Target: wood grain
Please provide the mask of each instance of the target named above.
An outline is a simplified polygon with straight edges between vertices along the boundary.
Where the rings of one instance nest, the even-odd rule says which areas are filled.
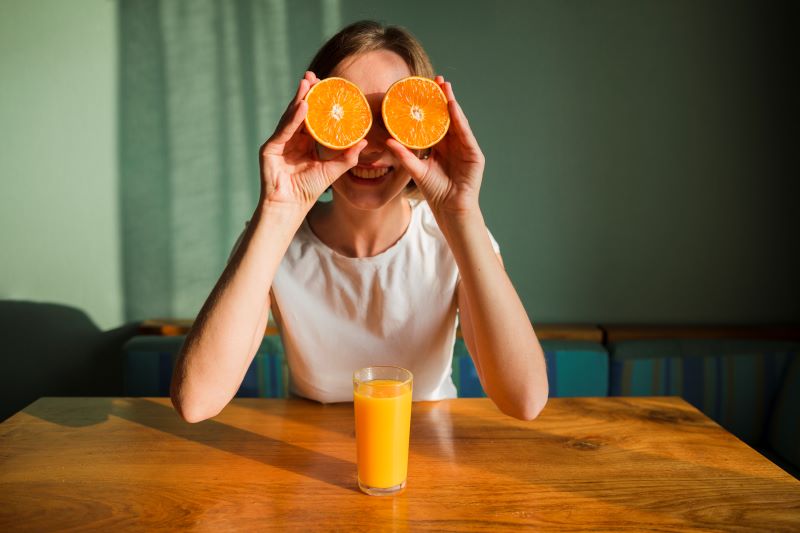
[[[323,405],[303,400],[236,399],[215,419],[192,425],[178,419],[167,399],[96,398],[44,398],[0,424],[0,531],[103,530],[316,530],[385,530],[490,531],[525,528],[553,531],[720,531],[800,531],[800,483],[678,398],[604,398],[552,399],[539,418],[528,423],[503,416],[487,398],[415,403],[413,408],[408,487],[399,497],[372,498],[357,491],[352,404]]]

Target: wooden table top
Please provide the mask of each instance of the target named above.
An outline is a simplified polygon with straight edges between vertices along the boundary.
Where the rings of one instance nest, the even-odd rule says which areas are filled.
[[[800,531],[800,483],[678,397],[552,399],[538,419],[526,422],[503,416],[487,398],[418,403],[413,405],[408,484],[404,493],[393,497],[370,497],[357,490],[352,404],[323,405],[303,400],[236,399],[215,419],[192,425],[181,421],[165,398],[42,398],[0,425],[0,531],[163,529],[189,528],[202,531],[279,529],[400,530],[495,530],[528,527],[544,530],[660,531],[709,530]]]

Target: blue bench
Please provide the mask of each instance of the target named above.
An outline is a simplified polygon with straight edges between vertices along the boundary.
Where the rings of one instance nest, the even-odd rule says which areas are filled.
[[[547,367],[550,397],[592,397],[608,395],[608,378],[609,362],[608,355],[602,344],[596,342],[572,340],[542,340],[541,344],[544,351]],[[460,337],[456,342],[454,350],[453,379],[460,397],[485,397],[486,395],[480,384],[475,367],[463,341]]]
[[[547,361],[551,396],[606,396],[608,392],[608,356],[604,347],[598,342],[571,340],[543,340],[542,344]],[[174,360],[184,340],[184,335],[161,336],[157,335],[140,335],[130,339],[124,347],[125,357],[125,394],[131,396],[169,396],[169,387]],[[289,389],[289,376],[279,335],[273,333],[265,336],[237,394],[241,397],[287,397]],[[463,340],[460,336],[455,342],[452,369],[452,376],[460,397],[481,397],[486,396],[478,379],[477,372]]]
[[[171,377],[175,360],[185,339],[185,335],[164,336],[141,335],[131,338],[124,346],[124,391],[127,396],[169,396]],[[279,398],[288,397],[288,370],[286,366],[280,337],[276,335],[267,335],[263,340],[249,368],[237,393],[238,397],[258,397]]]

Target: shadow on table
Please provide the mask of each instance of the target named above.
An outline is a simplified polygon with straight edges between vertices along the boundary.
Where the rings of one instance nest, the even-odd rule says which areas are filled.
[[[84,403],[76,399],[56,409],[44,407],[39,401],[24,409],[26,413],[55,424],[71,427],[92,425],[103,422],[112,416],[184,439],[273,467],[318,480],[331,485],[360,493],[355,480],[356,467],[354,463],[232,426],[213,420],[190,424],[182,420],[172,408],[147,399],[137,398],[94,398],[91,403]]]

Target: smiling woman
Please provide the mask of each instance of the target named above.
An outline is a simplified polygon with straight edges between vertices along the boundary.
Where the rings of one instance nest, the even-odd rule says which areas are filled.
[[[355,370],[369,366],[399,366],[414,374],[413,400],[438,400],[457,396],[451,373],[456,326],[459,319],[464,339],[486,393],[505,414],[524,419],[535,418],[546,403],[548,387],[542,350],[522,305],[499,259],[499,248],[486,227],[478,201],[485,160],[450,84],[440,75],[424,81],[442,95],[453,124],[425,159],[391,137],[382,121],[381,105],[387,92],[397,81],[433,72],[429,59],[416,39],[405,29],[364,21],[347,26],[324,45],[301,80],[273,135],[261,146],[261,200],[218,283],[210,294],[185,342],[175,368],[171,392],[174,405],[188,422],[215,416],[234,395],[261,342],[270,308],[282,333],[292,393],[321,402],[353,401],[352,376]],[[373,123],[364,139],[340,139],[342,150],[327,149],[317,125],[347,119],[349,101],[362,102],[357,94],[364,94]],[[413,181],[424,199],[411,200],[407,188]],[[329,186],[332,190],[332,202],[315,202]],[[355,114],[363,128],[370,115]],[[336,85],[352,97],[342,99]]]

